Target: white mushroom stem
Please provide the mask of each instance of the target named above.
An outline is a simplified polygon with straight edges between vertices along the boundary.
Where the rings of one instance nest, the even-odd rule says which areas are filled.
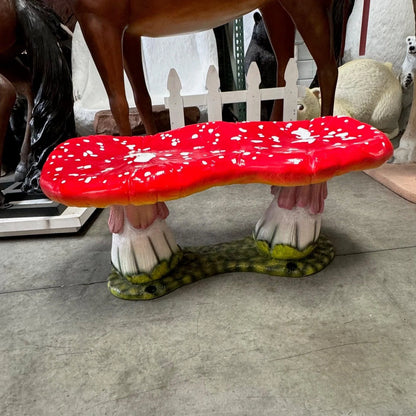
[[[272,249],[275,245],[285,245],[293,247],[301,251],[317,240],[320,234],[321,222],[321,216],[324,206],[324,201],[327,195],[327,189],[326,182],[318,184],[294,187],[272,187],[272,193],[275,196],[272,202],[262,217],[256,225],[254,235],[256,240],[267,241]]]
[[[143,273],[151,273],[155,266],[164,260],[168,260],[179,250],[172,232],[168,226],[165,220],[169,213],[168,209],[164,203],[158,203],[152,205],[136,206],[130,205],[125,207],[121,206],[112,206],[110,212],[109,224],[110,230],[113,234],[112,240],[111,259],[114,267],[123,275],[135,275]]]

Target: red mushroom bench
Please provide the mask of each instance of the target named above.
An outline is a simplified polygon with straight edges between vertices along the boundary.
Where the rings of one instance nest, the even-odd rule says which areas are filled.
[[[126,299],[151,299],[170,292],[178,287],[215,274],[239,271],[251,271],[281,276],[307,276],[324,268],[334,258],[334,250],[328,239],[320,234],[321,218],[327,193],[326,180],[350,171],[378,167],[392,156],[393,148],[387,137],[375,128],[348,117],[323,117],[311,121],[283,122],[249,122],[237,123],[215,122],[201,123],[150,136],[129,137],[95,136],[74,138],[59,145],[50,155],[43,168],[40,183],[45,194],[52,199],[70,206],[110,207],[109,226],[113,236],[111,255],[113,270],[109,277],[109,289],[114,295]],[[165,201],[180,198],[213,186],[245,183],[263,183],[272,185],[273,201],[256,225],[252,236],[239,241],[204,247],[180,249],[166,221],[168,211]]]

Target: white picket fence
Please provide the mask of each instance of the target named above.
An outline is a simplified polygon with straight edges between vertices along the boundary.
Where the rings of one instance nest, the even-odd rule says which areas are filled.
[[[246,103],[246,119],[249,121],[256,121],[260,120],[261,108],[261,101],[270,100],[283,99],[283,121],[289,121],[296,120],[297,114],[297,97],[304,92],[304,87],[297,86],[298,74],[298,69],[295,59],[291,59],[288,64],[285,73],[285,79],[286,83],[285,87],[265,88],[260,89],[259,87],[261,80],[260,72],[255,61],[250,66],[246,78],[247,90],[229,91],[224,92],[220,91],[220,82],[217,70],[214,66],[210,66],[207,74],[206,83],[206,93],[197,95],[181,95],[182,84],[175,69],[171,69],[168,77],[167,88],[170,95],[165,98],[165,105],[169,110],[171,126],[172,129],[185,126],[184,111],[184,107],[199,106],[207,106],[208,121],[217,121],[222,120],[222,105],[234,103]]]

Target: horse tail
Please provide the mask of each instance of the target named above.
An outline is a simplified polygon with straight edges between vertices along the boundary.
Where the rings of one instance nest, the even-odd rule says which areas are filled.
[[[54,148],[65,140],[75,135],[75,129],[71,72],[69,64],[66,60],[60,44],[68,34],[62,29],[59,17],[50,9],[37,0],[15,0],[18,25],[18,32],[23,33],[23,40],[27,51],[28,63],[32,73],[32,91],[34,99],[31,126],[31,143],[30,168],[22,187],[23,191],[40,191],[39,180],[41,170],[47,157]]]

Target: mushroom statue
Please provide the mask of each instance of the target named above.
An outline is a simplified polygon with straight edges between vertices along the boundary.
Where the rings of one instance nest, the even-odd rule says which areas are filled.
[[[321,218],[327,193],[326,182],[332,177],[353,170],[369,169],[381,165],[391,156],[393,149],[387,137],[375,128],[348,117],[325,117],[312,120],[289,122],[245,122],[239,123],[213,122],[201,123],[150,136],[129,137],[93,136],[74,138],[59,145],[50,155],[43,169],[40,182],[44,192],[49,198],[71,206],[110,207],[109,226],[113,236],[111,255],[113,267],[108,284],[112,294],[125,299],[151,299],[165,294],[183,285],[215,274],[237,271],[251,271],[293,277],[310,275],[324,268],[334,258],[334,250],[328,239],[320,234]],[[207,247],[180,249],[166,222],[168,211],[165,201],[181,198],[214,186],[245,183],[263,183],[272,185],[273,201],[256,225],[252,236],[241,240]]]

